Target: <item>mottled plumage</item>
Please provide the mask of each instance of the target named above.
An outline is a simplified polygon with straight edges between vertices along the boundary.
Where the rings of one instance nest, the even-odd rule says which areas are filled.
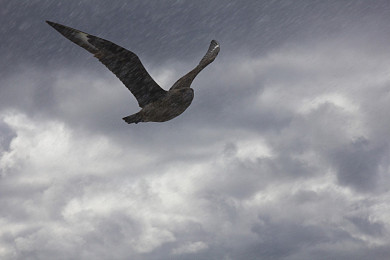
[[[139,105],[142,109],[137,113],[123,118],[127,123],[150,122],[163,122],[175,118],[186,110],[193,100],[194,94],[193,90],[190,86],[196,75],[215,59],[219,51],[219,44],[214,40],[211,41],[209,49],[198,65],[192,70],[181,78],[167,91],[163,89],[153,80],[144,67],[136,54],[111,42],[66,26],[47,21],[47,23],[71,41],[82,47],[91,53],[121,80],[124,85],[130,90],[137,100]]]

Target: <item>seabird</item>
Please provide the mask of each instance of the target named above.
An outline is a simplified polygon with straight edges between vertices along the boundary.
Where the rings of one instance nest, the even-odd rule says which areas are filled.
[[[71,41],[85,49],[91,53],[121,80],[124,85],[130,90],[137,100],[139,105],[142,109],[138,112],[122,119],[129,124],[143,122],[164,122],[172,119],[183,113],[190,105],[194,96],[194,91],[190,86],[195,77],[208,65],[215,60],[219,52],[220,47],[217,41],[212,40],[207,52],[196,67],[178,80],[173,85],[168,91],[161,88],[152,78],[145,69],[137,55],[132,52],[109,41],[86,33],[54,22],[45,21],[51,26],[60,33]]]

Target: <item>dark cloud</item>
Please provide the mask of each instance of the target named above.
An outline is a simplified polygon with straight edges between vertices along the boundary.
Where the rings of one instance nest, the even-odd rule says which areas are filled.
[[[331,155],[337,170],[338,181],[343,185],[349,185],[359,190],[366,191],[374,191],[377,185],[379,172],[382,165],[381,161],[389,154],[384,143],[378,147],[369,147],[371,146],[368,140],[362,138],[353,142],[349,145],[342,147],[340,151],[333,151],[332,155]]]
[[[10,149],[10,145],[12,140],[15,136],[15,132],[3,121],[1,119],[0,124],[0,130],[1,134],[0,139],[0,153],[7,151]]]
[[[348,237],[348,234],[344,234],[338,230],[329,230],[316,226],[309,226],[299,225],[292,223],[269,223],[265,222],[264,227],[257,225],[254,226],[252,230],[260,236],[261,240],[266,241],[253,246],[248,250],[243,256],[246,254],[247,259],[253,259],[260,256],[266,259],[280,259],[291,256],[295,253],[300,251],[305,247],[310,247],[318,244],[327,243],[331,241],[340,242],[336,240],[342,237]],[[337,234],[332,234],[334,232]]]
[[[371,222],[369,219],[361,217],[352,217],[348,218],[361,232],[372,236],[380,236],[384,234],[385,228],[384,224],[380,222]]]

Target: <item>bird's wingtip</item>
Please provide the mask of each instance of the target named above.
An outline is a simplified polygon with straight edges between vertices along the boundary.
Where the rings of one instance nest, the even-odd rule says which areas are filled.
[[[215,40],[212,40],[211,42],[212,44],[219,45],[219,42]]]
[[[50,25],[51,27],[56,28],[57,25],[59,25],[55,23],[50,21],[46,20],[46,23]]]
[[[220,47],[219,43],[215,40],[212,40],[210,44],[209,51],[210,52],[214,52],[215,50],[218,54]]]

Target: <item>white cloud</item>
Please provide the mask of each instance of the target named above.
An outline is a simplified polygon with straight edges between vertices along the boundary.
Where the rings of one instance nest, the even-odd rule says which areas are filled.
[[[177,248],[175,248],[172,250],[172,254],[182,254],[195,253],[203,250],[208,248],[208,246],[204,243],[201,241],[196,241],[198,242],[188,243],[183,245]]]

